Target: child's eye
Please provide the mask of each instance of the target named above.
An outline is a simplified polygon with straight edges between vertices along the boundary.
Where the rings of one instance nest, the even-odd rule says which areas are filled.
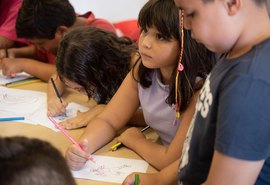
[[[158,34],[157,33],[156,38],[161,41],[166,40],[164,36],[162,34]]]

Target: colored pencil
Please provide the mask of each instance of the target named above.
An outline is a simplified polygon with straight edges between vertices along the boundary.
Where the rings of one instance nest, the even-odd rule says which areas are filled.
[[[26,118],[22,117],[2,117],[1,119],[0,117],[0,121],[14,121],[23,120]]]
[[[60,95],[58,91],[54,81],[52,77],[51,80],[51,81],[55,92],[61,103],[62,103],[62,100]]]
[[[134,185],[139,185],[139,174],[135,174],[135,180]]]
[[[31,84],[37,82],[41,82],[41,80],[39,79],[35,79],[37,80],[31,80],[19,82],[8,84],[10,85],[6,85],[6,87],[15,87],[23,85]]]
[[[80,143],[78,143],[67,133],[65,129],[61,126],[50,116],[48,116],[49,120],[55,125],[55,127],[59,129],[70,141],[78,147],[82,149],[83,150],[84,150],[81,145],[78,144]],[[88,159],[94,162],[95,162],[93,158],[93,157],[90,156]]]
[[[4,84],[6,86],[19,83],[33,80],[37,80],[39,78],[33,77],[30,77],[23,79],[11,82]]]

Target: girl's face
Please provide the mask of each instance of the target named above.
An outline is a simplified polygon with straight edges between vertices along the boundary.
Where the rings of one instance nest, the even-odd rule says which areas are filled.
[[[222,53],[227,51],[231,49],[237,40],[239,31],[238,27],[238,23],[236,24],[234,20],[234,16],[230,15],[228,7],[228,1],[226,4],[226,0],[216,0],[212,2],[203,2],[203,0],[175,0],[176,5],[181,9],[184,10],[184,27],[191,31],[193,38],[198,42],[203,44],[210,50],[217,53]]]
[[[166,40],[158,31],[155,27],[151,27],[146,30],[142,30],[139,40],[139,50],[142,60],[143,65],[148,68],[153,69],[159,68],[162,70],[167,70],[168,72],[172,72],[178,59],[178,56],[180,49],[178,41],[176,39]]]
[[[86,94],[86,92],[84,88],[76,83],[68,80],[67,79],[63,79],[63,81],[67,87],[68,86],[70,88],[71,88],[79,92],[79,93]]]

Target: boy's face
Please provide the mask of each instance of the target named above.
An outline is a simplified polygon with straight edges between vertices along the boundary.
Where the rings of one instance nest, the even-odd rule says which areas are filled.
[[[203,0],[175,0],[176,5],[181,9],[184,10],[185,17],[184,20],[184,27],[191,31],[193,38],[198,42],[203,44],[210,50],[217,53],[222,53],[228,51],[232,47],[236,40],[236,38],[233,29],[237,27],[232,19],[234,17],[230,15],[228,11],[228,0],[216,0],[209,2],[203,2]]]
[[[52,39],[46,39],[37,38],[33,39],[29,39],[32,43],[38,47],[38,48],[43,49],[47,51],[49,51],[55,54],[57,53],[58,46],[60,42],[61,41],[56,38]]]

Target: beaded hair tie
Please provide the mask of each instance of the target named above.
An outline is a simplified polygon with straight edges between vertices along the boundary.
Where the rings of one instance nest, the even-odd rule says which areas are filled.
[[[176,119],[178,119],[180,118],[180,114],[179,99],[180,99],[179,94],[180,94],[179,89],[179,83],[178,85],[179,79],[179,75],[184,69],[184,65],[183,67],[182,61],[184,49],[184,13],[182,9],[181,11],[180,24],[181,42],[181,46],[179,58],[178,62],[178,66],[175,81],[175,103],[176,115]]]

